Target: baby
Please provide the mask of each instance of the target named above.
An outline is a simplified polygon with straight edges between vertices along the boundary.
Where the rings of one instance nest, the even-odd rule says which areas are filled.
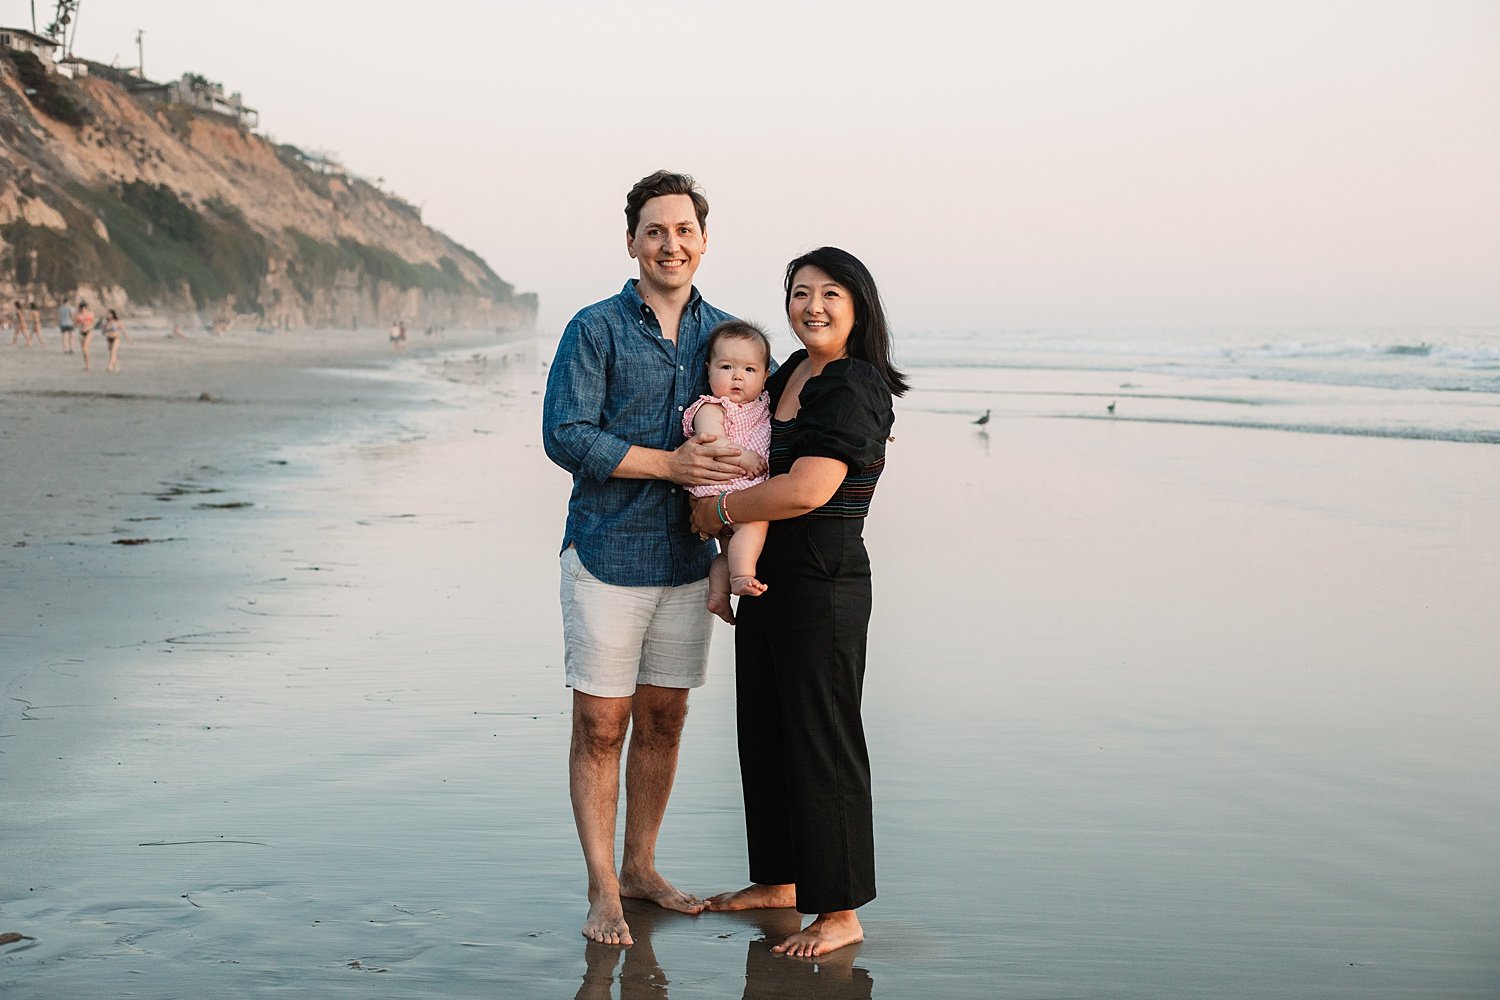
[[[769,398],[764,388],[770,369],[770,343],[765,333],[752,323],[732,319],[717,326],[710,333],[707,349],[710,395],[701,396],[684,414],[683,429],[687,437],[707,432],[768,459],[771,435]],[[710,568],[708,610],[732,625],[734,619],[729,598],[731,593],[741,596],[758,596],[768,588],[756,578],[756,564],[766,538],[768,522],[735,522],[732,537]],[[693,496],[710,497],[741,490],[766,480],[766,474],[747,474],[731,482],[687,487]]]

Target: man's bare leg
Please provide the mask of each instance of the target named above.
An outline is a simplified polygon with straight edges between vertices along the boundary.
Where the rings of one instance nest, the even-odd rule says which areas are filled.
[[[761,884],[757,883],[740,890],[716,895],[707,900],[706,909],[723,912],[763,909],[791,908],[796,905],[796,884]]]
[[[696,915],[705,908],[700,899],[677,890],[658,873],[655,864],[655,847],[675,777],[681,734],[687,711],[688,689],[638,685],[633,701],[633,723],[626,765],[626,824],[623,861],[620,872],[619,891],[622,896],[650,901],[667,909]]]
[[[862,941],[863,937],[862,927],[853,909],[821,914],[805,928],[772,948],[772,953],[807,958],[817,957]]]
[[[570,753],[570,792],[576,824],[588,874],[589,912],[581,932],[585,937],[600,944],[629,945],[633,942],[620,902],[620,885],[614,868],[614,849],[619,790],[620,756],[630,721],[632,698],[599,698],[575,690],[573,698],[573,720]]]

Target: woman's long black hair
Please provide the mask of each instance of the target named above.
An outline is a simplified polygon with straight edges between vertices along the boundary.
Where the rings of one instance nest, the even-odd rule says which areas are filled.
[[[847,344],[848,355],[873,365],[884,379],[893,395],[902,396],[910,386],[905,377],[893,364],[891,358],[891,337],[883,306],[872,275],[863,263],[846,251],[833,247],[822,247],[803,254],[788,263],[785,276],[785,308],[789,309],[793,280],[797,272],[804,267],[813,265],[851,293],[855,311],[855,322]]]

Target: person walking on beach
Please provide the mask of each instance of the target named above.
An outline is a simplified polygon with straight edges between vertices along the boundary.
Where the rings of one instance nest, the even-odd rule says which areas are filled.
[[[15,325],[12,340],[12,346],[16,346],[20,342],[25,346],[30,346],[31,335],[27,327],[25,314],[21,301],[15,301],[8,317],[7,318]],[[23,336],[25,341],[20,341]]]
[[[57,314],[63,351],[68,355],[73,354],[73,334],[75,317],[70,304],[65,300],[59,305]]]
[[[744,475],[742,450],[704,433],[682,443],[682,412],[706,390],[705,352],[710,329],[733,317],[709,304],[691,283],[706,247],[707,198],[690,176],[660,170],[636,183],[627,196],[625,243],[639,271],[616,295],[580,310],[565,327],[547,378],[542,429],[546,454],[574,478],[560,558],[566,684],[573,689],[569,792],[587,871],[589,911],[581,932],[591,941],[613,945],[633,944],[621,898],[645,899],[671,910],[698,914],[704,902],[673,887],[656,869],[655,846],[674,779],[689,690],[705,683],[712,619],[705,606],[713,546],[690,532],[683,486],[729,482]],[[622,752],[629,733],[624,851],[617,874],[614,850]]]
[[[120,340],[127,339],[123,326],[118,317],[116,310],[109,309],[103,327],[103,332],[107,341],[109,354],[106,371],[110,373],[119,373],[120,369],[118,355]]]
[[[45,347],[42,331],[41,309],[36,302],[31,302],[29,309],[29,315],[30,333],[27,340],[29,344],[31,336],[34,336],[38,346]]]
[[[76,316],[79,338],[79,346],[82,357],[84,371],[90,371],[90,360],[89,349],[95,321],[93,314],[89,309],[86,301],[80,301]]]
[[[772,414],[771,477],[759,485],[694,505],[693,529],[714,535],[742,521],[771,521],[757,570],[766,590],[753,600],[740,600],[736,629],[736,714],[751,886],[709,898],[707,909],[720,911],[791,907],[816,918],[771,949],[780,954],[814,958],[864,939],[856,909],[876,897],[870,767],[861,714],[871,596],[870,562],[863,541],[863,524],[885,462],[886,445],[894,420],[892,397],[905,394],[907,379],[892,363],[890,334],[875,282],[864,264],[843,250],[825,246],[790,261],[784,278],[788,323],[805,348],[791,355],[768,382]]]

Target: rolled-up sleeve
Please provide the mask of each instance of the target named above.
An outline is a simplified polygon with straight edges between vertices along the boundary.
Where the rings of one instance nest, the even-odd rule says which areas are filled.
[[[565,329],[549,372],[544,400],[542,436],[545,452],[552,461],[569,472],[600,482],[608,480],[630,450],[628,442],[604,430],[602,423],[607,390],[609,359],[605,338],[575,317]]]

